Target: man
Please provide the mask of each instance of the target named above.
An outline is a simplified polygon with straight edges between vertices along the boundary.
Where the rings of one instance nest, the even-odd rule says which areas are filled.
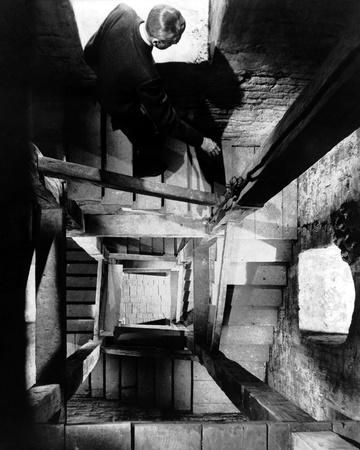
[[[155,143],[157,137],[170,136],[176,138],[196,147],[200,147],[204,152],[213,157],[219,154],[220,150],[215,142],[204,136],[178,116],[170,102],[164,89],[152,56],[152,48],[166,49],[179,41],[185,28],[185,21],[180,12],[171,6],[159,5],[152,8],[145,23],[131,7],[121,3],[110,13],[101,26],[85,47],[84,54],[87,64],[91,66],[97,75],[97,94],[102,107],[111,117],[113,130],[121,129],[132,142],[142,158],[148,161],[151,166],[157,144],[151,146],[149,142]]]

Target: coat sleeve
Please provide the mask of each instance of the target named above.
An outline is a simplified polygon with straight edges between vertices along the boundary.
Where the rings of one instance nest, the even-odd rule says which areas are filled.
[[[90,67],[94,69],[97,67],[98,63],[98,54],[99,36],[99,32],[96,32],[90,39],[86,45],[84,49],[84,57],[86,62]]]
[[[137,87],[137,92],[140,102],[140,106],[143,111],[153,123],[155,127],[160,133],[165,134],[183,141],[194,146],[201,146],[203,139],[203,135],[180,118],[171,104],[169,99],[163,87],[160,79],[154,79],[141,84]]]

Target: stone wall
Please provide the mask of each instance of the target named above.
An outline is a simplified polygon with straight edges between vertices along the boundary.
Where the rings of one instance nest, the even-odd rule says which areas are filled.
[[[298,179],[299,194],[298,205],[299,210],[298,229],[298,240],[295,246],[294,258],[289,271],[289,281],[280,315],[275,341],[272,351],[269,374],[269,384],[291,399],[317,419],[329,419],[344,416],[354,419],[360,419],[360,363],[357,356],[360,346],[359,326],[360,293],[359,260],[355,258],[351,265],[356,294],[354,311],[347,340],[343,342],[333,335],[314,336],[310,337],[302,334],[299,329],[298,297],[299,289],[298,266],[298,255],[309,249],[328,247],[335,238],[333,218],[338,213],[349,218],[349,205],[359,205],[359,196],[360,162],[359,130],[337,146]],[[359,222],[350,224],[355,229],[359,227]],[[316,302],[318,298],[313,294],[312,302]],[[314,268],[321,272],[321,264]]]

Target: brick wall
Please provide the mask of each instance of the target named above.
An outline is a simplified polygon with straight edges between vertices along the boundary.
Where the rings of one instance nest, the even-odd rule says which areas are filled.
[[[280,315],[279,324],[272,352],[269,374],[269,384],[291,399],[317,419],[329,419],[337,417],[341,414],[354,419],[360,419],[360,363],[357,356],[360,348],[360,339],[359,335],[360,323],[359,311],[360,307],[359,289],[360,285],[359,274],[359,263],[355,261],[351,266],[356,292],[354,312],[347,341],[341,345],[332,337],[316,341],[307,339],[299,332],[298,295],[299,285],[297,260],[299,253],[308,249],[325,247],[332,243],[334,232],[332,224],[332,214],[340,210],[352,200],[358,205],[360,193],[359,187],[360,163],[359,130],[337,146],[298,179],[299,199],[298,241],[295,247],[295,256],[289,271],[289,281]],[[318,298],[314,297],[308,300],[316,302]],[[315,269],[321,272],[321,264]]]
[[[138,323],[165,318],[170,318],[171,314],[170,276],[143,275],[139,274],[123,274],[122,297],[120,304],[120,316],[126,324],[133,323]]]

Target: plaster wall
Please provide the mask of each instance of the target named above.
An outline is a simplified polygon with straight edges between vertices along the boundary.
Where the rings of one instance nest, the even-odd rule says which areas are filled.
[[[298,240],[294,250],[294,257],[289,269],[288,286],[284,293],[284,302],[280,312],[278,325],[272,350],[269,372],[269,384],[292,400],[318,420],[346,417],[353,419],[360,419],[360,362],[357,355],[360,347],[359,331],[360,327],[359,304],[359,262],[356,258],[350,266],[356,293],[355,301],[349,333],[345,342],[338,339],[334,335],[310,337],[301,333],[299,326],[299,292],[304,286],[303,280],[299,277],[299,255],[310,249],[318,249],[329,246],[334,238],[333,214],[343,211],[351,201],[357,206],[359,202],[360,149],[359,142],[359,130],[341,143],[308,170],[298,179],[299,197]],[[318,275],[322,269],[322,261],[318,258],[314,261],[313,272]],[[310,301],[317,303],[316,292],[308,293]],[[354,229],[358,229],[359,221],[353,224]]]

